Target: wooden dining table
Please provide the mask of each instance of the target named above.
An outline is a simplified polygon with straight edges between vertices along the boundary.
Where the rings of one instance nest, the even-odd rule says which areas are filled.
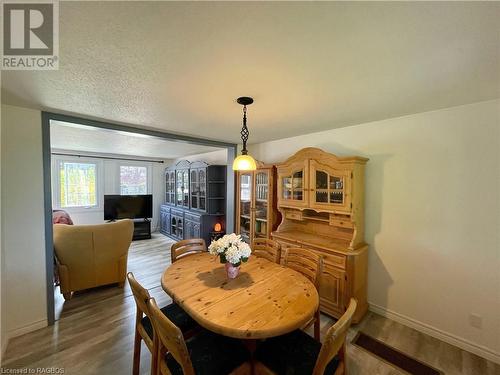
[[[165,292],[204,328],[222,335],[251,341],[282,335],[304,326],[310,321],[318,307],[319,297],[315,287],[311,281],[298,272],[256,256],[251,256],[248,262],[242,263],[240,273],[235,279],[228,279],[224,267],[215,256],[205,252],[181,258],[165,270],[161,283]]]

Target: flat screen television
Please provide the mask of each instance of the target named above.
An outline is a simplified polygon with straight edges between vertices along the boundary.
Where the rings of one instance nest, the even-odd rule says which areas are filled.
[[[148,195],[104,195],[104,220],[115,220],[128,218],[133,219],[152,218],[152,194]]]

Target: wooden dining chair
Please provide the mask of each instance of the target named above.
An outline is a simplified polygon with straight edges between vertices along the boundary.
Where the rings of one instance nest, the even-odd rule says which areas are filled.
[[[132,272],[128,272],[127,278],[133,294],[136,304],[136,317],[133,362],[133,375],[139,375],[141,348],[141,340],[144,340],[147,347],[152,354],[152,368],[157,362],[155,357],[154,344],[154,332],[147,306],[147,302],[151,297],[149,293],[135,278]],[[180,329],[188,334],[194,332],[198,327],[197,323],[185,312],[176,304],[172,303],[161,309],[161,313],[170,318]]]
[[[179,259],[183,257],[207,251],[205,240],[200,238],[196,238],[192,239],[188,239],[179,241],[172,245],[171,250],[171,262],[172,264]]]
[[[346,338],[357,304],[356,299],[351,299],[348,308],[338,321],[327,331],[323,345],[301,330],[297,330],[285,335],[268,339],[259,343],[255,355],[256,361],[256,373],[263,375],[309,374],[316,375],[345,375],[347,371],[346,366]]]
[[[264,258],[272,262],[279,264],[281,257],[281,245],[276,241],[270,239],[264,238],[254,238],[252,246],[252,253],[257,256]]]
[[[149,298],[147,304],[157,336],[155,357],[158,363],[154,367],[156,372],[151,375],[176,375],[215,374],[220,375],[245,373],[244,369],[249,369],[250,354],[240,340],[229,338],[207,331],[203,331],[186,341],[181,330],[169,319],[162,312],[158,307],[154,298]]]
[[[285,253],[284,262],[284,266],[292,269],[303,274],[305,276],[314,284],[319,294],[319,278],[322,272],[323,266],[323,261],[321,256],[315,252],[302,248],[288,248]],[[316,340],[320,341],[320,313],[319,306],[313,317],[304,327],[305,329],[314,323],[314,336]]]

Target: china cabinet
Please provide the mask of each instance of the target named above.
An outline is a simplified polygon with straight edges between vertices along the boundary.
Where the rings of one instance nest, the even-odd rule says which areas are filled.
[[[364,169],[368,159],[361,157],[339,157],[316,148],[306,148],[299,151],[277,167],[278,181],[278,208],[282,216],[280,225],[271,237],[281,243],[283,257],[287,247],[300,247],[315,251],[323,255],[324,267],[320,280],[320,307],[323,312],[338,318],[343,314],[351,297],[358,299],[358,308],[354,317],[354,322],[359,322],[367,310],[366,283],[368,246],[364,241]]]
[[[165,204],[160,207],[160,232],[177,240],[202,237],[209,243],[214,230],[214,225],[219,223],[224,229],[226,200],[226,165],[210,165],[204,161],[190,162],[183,159],[165,171]]]
[[[243,240],[251,244],[254,238],[271,238],[271,232],[276,229],[279,219],[279,214],[276,203],[276,168],[273,166],[266,166],[261,164],[255,171],[245,171],[237,172],[237,210],[236,233],[240,234]]]

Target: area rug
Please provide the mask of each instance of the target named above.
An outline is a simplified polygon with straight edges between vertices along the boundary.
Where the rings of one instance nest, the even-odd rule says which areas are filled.
[[[443,372],[427,365],[419,360],[415,359],[404,353],[387,345],[381,341],[361,332],[359,332],[352,341],[353,344],[365,350],[379,358],[379,359],[408,373],[414,375],[440,375],[444,374]]]

